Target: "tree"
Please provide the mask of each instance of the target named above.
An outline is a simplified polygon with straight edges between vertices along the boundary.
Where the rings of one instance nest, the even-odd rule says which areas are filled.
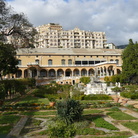
[[[18,63],[18,61],[15,56],[16,56],[16,52],[14,47],[10,44],[5,44],[1,42],[0,43],[0,76],[2,80],[2,76],[4,76],[11,73],[16,73],[18,67],[16,66]]]
[[[4,84],[0,83],[0,105],[2,105],[5,98],[6,93],[5,90]]]
[[[0,0],[0,41],[5,42],[10,41],[10,43],[17,47],[21,46],[19,47],[33,47],[34,39],[34,37],[37,32],[33,27],[32,25],[25,16],[24,13],[22,13],[18,14],[13,11],[11,7],[10,8],[4,0]]]
[[[91,81],[90,77],[82,77],[81,76],[80,81],[86,85],[87,84]]]
[[[131,82],[135,83],[138,79],[137,80],[138,76],[138,44],[136,43],[134,44],[131,38],[129,41],[129,45],[125,48],[122,54],[122,58],[123,62],[122,67],[122,77],[126,82],[131,83]]]

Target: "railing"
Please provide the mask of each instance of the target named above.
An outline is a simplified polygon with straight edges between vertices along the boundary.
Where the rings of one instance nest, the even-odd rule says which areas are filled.
[[[27,67],[29,64],[30,66],[33,65],[31,66],[35,65],[39,65],[41,67],[95,67],[100,65],[109,64],[117,64],[117,62],[115,61],[107,61],[109,62],[105,61],[107,62],[103,62],[95,64],[85,64],[87,65],[81,64],[82,65],[78,64],[80,65],[73,64],[63,65],[41,65],[38,63],[27,63]],[[18,65],[18,67],[24,67],[26,66]],[[118,65],[116,66],[120,66],[122,65]]]
[[[39,63],[34,63],[36,62],[32,63],[27,63],[27,65],[39,65]]]

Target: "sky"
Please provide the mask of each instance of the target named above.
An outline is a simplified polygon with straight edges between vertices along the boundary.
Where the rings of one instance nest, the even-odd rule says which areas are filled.
[[[138,41],[138,0],[6,0],[9,5],[11,5],[16,12],[19,13],[24,12],[30,22],[36,27],[44,24],[53,23],[57,23],[61,25],[62,25],[63,29],[66,30],[72,30],[76,27],[77,27],[82,30],[90,31],[95,32],[105,32],[107,40],[107,43],[113,43],[117,46],[119,45],[128,44],[129,39],[133,39],[134,42]]]

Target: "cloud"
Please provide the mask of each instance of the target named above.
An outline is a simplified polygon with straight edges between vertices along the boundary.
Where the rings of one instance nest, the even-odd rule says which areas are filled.
[[[13,0],[7,2],[13,7],[15,11],[20,12],[24,12],[27,16],[30,21],[34,26],[38,26],[43,24],[54,23],[58,23],[62,25],[65,30],[69,30],[78,27],[82,30],[99,31],[105,32],[107,37],[108,42],[114,43],[115,45],[126,44],[131,37],[134,41],[138,40],[137,35],[138,37],[138,11],[137,7],[138,3],[138,0],[24,0]]]

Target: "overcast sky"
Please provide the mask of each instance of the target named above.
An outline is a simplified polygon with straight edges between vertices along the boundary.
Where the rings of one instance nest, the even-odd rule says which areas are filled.
[[[71,30],[75,28],[76,27],[80,28],[81,30],[100,31],[105,32],[107,37],[108,43],[113,43],[117,45],[127,44],[129,39],[132,38],[134,42],[138,40],[138,0],[7,0],[8,3],[13,7],[15,12],[21,12],[25,13],[31,23],[35,26],[37,26],[50,23],[58,23],[63,26],[64,31],[65,30]]]

